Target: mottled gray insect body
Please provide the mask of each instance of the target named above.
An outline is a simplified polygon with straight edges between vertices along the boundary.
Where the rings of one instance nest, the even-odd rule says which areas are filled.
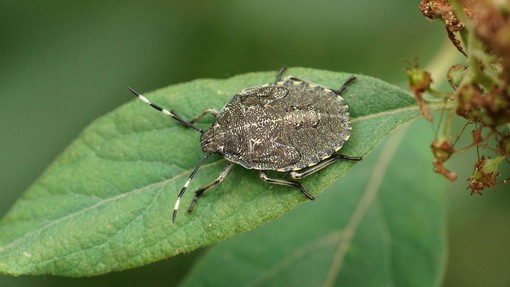
[[[174,221],[182,196],[196,172],[207,157],[212,154],[222,155],[228,162],[218,178],[209,184],[198,189],[188,211],[192,211],[198,199],[206,190],[222,181],[231,169],[234,163],[249,169],[260,170],[260,178],[266,182],[294,187],[300,190],[309,199],[314,199],[299,182],[293,180],[275,179],[268,176],[266,171],[288,172],[293,179],[299,179],[314,173],[319,170],[340,159],[361,160],[361,157],[353,157],[336,153],[350,137],[352,127],[349,118],[348,107],[341,95],[355,78],[350,76],[338,91],[291,76],[282,79],[284,68],[279,71],[276,82],[257,87],[245,89],[236,95],[218,112],[212,108],[207,110],[187,122],[176,113],[163,108],[131,89],[136,96],[156,109],[173,118],[183,125],[201,132],[201,147],[205,154],[196,166],[178,196],[174,209],[172,220]],[[208,113],[212,114],[216,119],[210,128],[204,131],[193,124]]]
[[[349,119],[348,107],[343,98],[332,90],[318,85],[302,81],[294,77],[287,77],[282,81],[257,88],[245,89],[231,99],[219,113],[213,126],[202,135],[202,148],[204,152],[221,154],[228,160],[241,165],[248,169],[284,171],[299,170],[316,164],[328,157],[341,148],[350,135],[351,131],[351,125]]]

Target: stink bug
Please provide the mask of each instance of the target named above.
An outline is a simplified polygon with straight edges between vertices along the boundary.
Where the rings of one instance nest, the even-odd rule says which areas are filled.
[[[204,153],[178,195],[172,217],[172,223],[175,220],[182,196],[202,164],[211,154],[222,155],[227,161],[225,168],[215,180],[197,190],[188,211],[192,211],[199,197],[208,189],[223,181],[234,165],[239,164],[245,168],[259,170],[261,178],[264,182],[295,187],[310,200],[316,199],[296,180],[312,174],[340,159],[360,161],[361,157],[336,153],[348,139],[351,133],[348,107],[341,95],[354,80],[354,76],[349,77],[338,90],[328,88],[291,76],[282,78],[285,68],[281,68],[274,82],[257,87],[245,89],[231,98],[219,112],[211,107],[190,120],[185,120],[181,116],[150,101],[142,95],[130,88],[129,89],[134,95],[157,110],[171,117],[186,127],[191,128],[201,133],[200,147]],[[207,114],[211,114],[215,119],[211,127],[205,131],[193,124]],[[293,180],[278,179],[269,177],[266,171],[288,172]]]

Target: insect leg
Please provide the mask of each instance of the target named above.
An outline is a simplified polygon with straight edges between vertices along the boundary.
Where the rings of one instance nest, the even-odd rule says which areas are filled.
[[[202,187],[195,191],[195,196],[188,209],[188,212],[192,212],[197,201],[200,196],[208,189],[214,186],[223,181],[228,174],[231,170],[234,165],[234,163],[230,162],[229,161],[220,174],[217,179],[216,179],[212,182]]]
[[[338,90],[333,90],[339,95],[341,95],[347,88],[356,78],[354,75],[351,75],[343,84]]]
[[[281,185],[290,186],[294,187],[300,190],[302,194],[308,198],[309,199],[314,201],[315,197],[306,191],[306,190],[299,182],[280,179],[269,178],[266,172],[261,170],[260,173],[260,178],[264,181],[269,183]]]
[[[332,163],[341,159],[344,159],[356,161],[359,161],[363,158],[360,156],[351,156],[340,154],[336,154],[331,157],[324,160],[316,165],[313,166],[301,172],[299,171],[294,171],[290,172],[291,177],[294,179],[300,179],[312,174],[326,167]]]
[[[282,80],[282,76],[285,71],[287,70],[287,67],[281,67],[279,71],[276,78],[275,83],[276,85],[276,83],[281,81]]]
[[[150,101],[145,97],[131,88],[129,87],[128,86],[129,91],[134,94],[137,98],[150,105],[150,106],[166,115],[171,117],[177,121],[181,124],[185,126],[196,130],[202,133],[204,132],[204,130],[195,126],[190,122],[185,120],[179,115],[173,111],[168,110]]]
[[[211,114],[215,119],[217,116],[218,112],[217,110],[213,108],[209,108],[198,115],[189,120],[189,123],[193,123],[192,124],[198,121],[204,116],[207,114]]]

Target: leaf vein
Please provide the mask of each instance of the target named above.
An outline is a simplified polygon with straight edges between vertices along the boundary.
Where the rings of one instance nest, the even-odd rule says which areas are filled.
[[[331,265],[327,276],[325,279],[324,286],[333,286],[343,265],[346,254],[351,244],[355,234],[364,217],[364,216],[374,201],[377,195],[384,176],[384,174],[404,135],[404,129],[401,129],[400,131],[388,140],[376,164],[373,169],[372,175],[364,192],[361,199],[357,205],[343,233],[344,237],[340,243],[333,257],[333,261]]]

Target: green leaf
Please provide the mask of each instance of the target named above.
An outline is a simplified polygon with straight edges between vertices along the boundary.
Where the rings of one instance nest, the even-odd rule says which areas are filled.
[[[423,132],[428,124],[424,120],[406,131],[400,130],[367,158],[365,164],[358,165],[350,171],[349,176],[333,185],[315,202],[299,206],[281,218],[253,231],[223,242],[209,249],[188,275],[182,286],[428,286],[441,286],[446,264],[446,205],[444,189],[447,183],[430,170],[431,153],[426,142],[433,136]]]
[[[0,272],[11,274],[54,274],[72,276],[93,275],[142,265],[208,245],[248,230],[277,217],[306,200],[303,195],[291,188],[267,184],[259,180],[257,172],[236,166],[223,183],[207,192],[199,201],[193,213],[180,212],[176,224],[172,224],[170,218],[177,194],[201,155],[199,140],[200,134],[193,130],[187,129],[138,101],[133,101],[96,120],[56,160],[16,203],[0,224]],[[393,129],[419,115],[414,99],[407,92],[376,79],[360,75],[343,96],[350,106],[353,128],[351,138],[341,151],[346,155],[365,155]],[[153,101],[178,112],[185,118],[190,118],[210,107],[220,109],[232,95],[244,88],[274,81],[276,72],[246,74],[223,80],[198,80],[169,87],[145,95]],[[353,166],[353,162],[343,161],[301,181],[311,193],[317,195]],[[187,206],[193,197],[193,190],[217,177],[226,162],[219,156],[209,159],[192,182],[181,204]],[[286,73],[331,87],[339,87],[350,74],[295,68]],[[200,123],[206,129],[212,120]]]

